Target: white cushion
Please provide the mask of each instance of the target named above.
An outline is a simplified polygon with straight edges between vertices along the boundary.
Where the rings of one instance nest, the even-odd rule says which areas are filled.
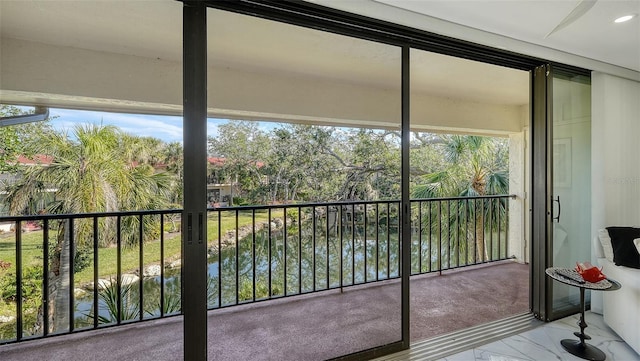
[[[599,229],[598,232],[598,237],[602,246],[604,255],[605,258],[611,262],[613,262],[614,254],[612,246],[611,239],[607,230],[605,229]]]
[[[640,252],[640,238],[636,238],[638,239],[634,239],[634,244],[639,254]]]
[[[592,239],[593,255],[594,258],[604,258],[604,253],[603,248],[598,236],[594,236]]]

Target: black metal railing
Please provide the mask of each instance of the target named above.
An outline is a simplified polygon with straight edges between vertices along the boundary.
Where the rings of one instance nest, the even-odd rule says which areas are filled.
[[[4,266],[0,274],[0,288],[5,307],[15,303],[14,315],[0,315],[0,343],[65,333],[157,317],[164,317],[167,310],[165,292],[167,288],[165,273],[167,260],[165,253],[166,220],[176,223],[181,210],[164,210],[63,215],[46,215],[11,217],[0,217],[0,223],[13,225],[13,237],[0,237],[0,260]],[[172,248],[179,250],[180,237],[179,227],[174,224],[173,243],[178,244]],[[150,278],[145,269],[154,263],[159,271]],[[179,313],[179,308],[173,307],[171,313]],[[158,295],[147,300],[146,294]],[[179,267],[172,272],[179,276]]]
[[[0,239],[0,283],[5,305],[14,309],[13,315],[0,315],[0,344],[180,314],[180,261],[181,257],[180,210],[9,217],[0,217],[0,223],[11,223],[15,231]],[[213,309],[400,278],[401,260],[399,201],[393,200],[295,204],[214,208],[208,209],[208,307]],[[513,196],[500,195],[478,197],[425,199],[411,200],[411,274],[415,275],[500,260],[508,259],[508,198]]]

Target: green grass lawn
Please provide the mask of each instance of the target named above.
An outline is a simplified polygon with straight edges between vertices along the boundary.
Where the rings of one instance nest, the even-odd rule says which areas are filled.
[[[22,234],[22,252],[23,268],[34,266],[43,266],[43,231],[35,231]],[[234,230],[236,226],[235,211],[222,211],[219,223],[217,211],[209,214],[207,225],[207,239],[210,244],[216,243],[218,237],[220,224],[220,234],[224,235],[227,231]],[[108,247],[98,249],[98,265],[100,278],[115,276],[117,272],[117,247]],[[6,269],[0,269],[0,278],[15,271],[16,256],[15,247],[15,238],[13,234],[0,236],[0,260],[11,265]],[[179,231],[172,233],[165,233],[164,247],[165,263],[181,258],[181,235]],[[133,272],[139,268],[139,246],[123,248],[121,255],[122,273]],[[143,244],[143,265],[160,263],[160,240],[154,240]],[[76,285],[91,282],[93,278],[93,260],[87,267],[75,274],[74,278]],[[238,212],[238,227],[251,226],[253,219],[252,212],[248,211]],[[265,211],[255,212],[255,220],[257,224],[267,221],[268,213]],[[282,210],[272,212],[272,217],[282,217]],[[50,243],[56,233],[50,231]]]

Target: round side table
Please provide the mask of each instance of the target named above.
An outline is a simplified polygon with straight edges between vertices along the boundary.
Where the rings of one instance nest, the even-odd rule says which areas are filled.
[[[585,306],[584,295],[586,289],[601,291],[613,291],[621,288],[621,284],[614,280],[608,278],[599,282],[593,283],[583,280],[581,276],[573,269],[552,267],[546,269],[545,272],[551,278],[562,283],[580,288],[580,302],[581,314],[578,326],[580,326],[580,332],[574,332],[574,334],[580,340],[568,339],[561,340],[561,344],[565,350],[574,355],[581,358],[594,361],[603,361],[607,358],[603,351],[592,345],[586,343],[585,341],[592,338],[585,334],[584,329],[588,327],[585,320]]]

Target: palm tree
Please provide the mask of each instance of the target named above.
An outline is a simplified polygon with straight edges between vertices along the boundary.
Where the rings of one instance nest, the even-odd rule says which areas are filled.
[[[471,197],[498,194],[506,194],[508,190],[508,150],[505,142],[494,138],[476,136],[449,135],[441,137],[443,141],[440,145],[446,166],[441,170],[425,175],[422,179],[421,184],[417,185],[412,193],[413,198],[434,198],[458,196],[463,197]],[[485,219],[490,213],[483,203],[479,211],[474,202],[458,202],[452,218],[448,222],[456,222],[460,219],[474,219],[475,258],[477,260],[488,259],[485,242]],[[505,212],[506,204],[499,202],[498,212]],[[492,219],[488,222],[494,222],[496,217],[492,212]]]
[[[161,163],[165,165],[168,172],[174,175],[173,179],[174,179],[172,186],[173,190],[170,194],[174,195],[170,201],[177,207],[182,207],[183,191],[183,179],[184,175],[183,158],[183,153],[184,155],[182,144],[178,142],[172,142],[164,145],[162,149]]]
[[[25,171],[21,180],[12,187],[7,198],[12,214],[19,214],[33,197],[49,188],[55,189],[55,201],[47,206],[46,213],[67,214],[165,208],[167,203],[169,179],[166,174],[156,172],[151,165],[133,161],[121,147],[129,137],[113,126],[91,125],[79,125],[73,128],[73,135],[69,136],[65,133],[53,132],[39,141],[34,153],[49,155],[53,161],[49,166],[31,167]],[[72,258],[93,242],[91,219],[75,221],[72,229],[67,220],[59,224],[55,250],[52,256],[49,295],[53,301],[53,331],[64,329],[69,325],[68,313],[69,295],[69,276],[74,270],[69,267]],[[99,219],[99,245],[104,246],[114,243],[116,235],[115,219]],[[122,241],[129,245],[137,242],[136,233],[138,217],[125,217],[121,227]],[[143,220],[148,235],[153,228],[151,217]],[[70,232],[72,231],[78,243],[70,244]]]

